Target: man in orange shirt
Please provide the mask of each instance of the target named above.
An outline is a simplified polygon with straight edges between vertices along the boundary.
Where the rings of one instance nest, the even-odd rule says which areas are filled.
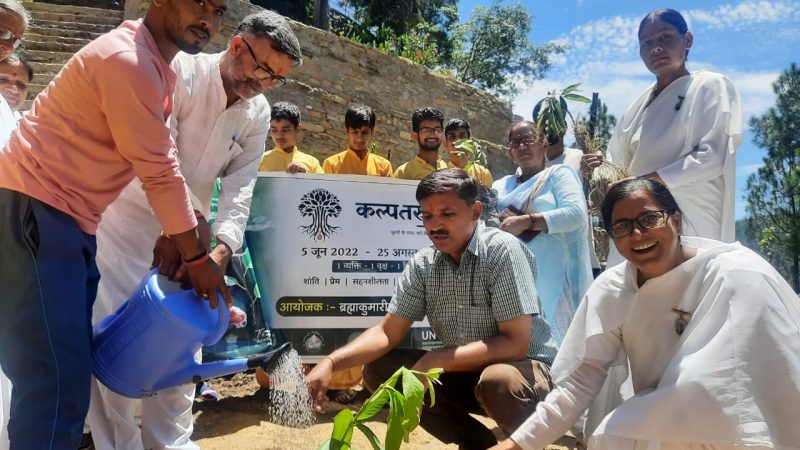
[[[171,235],[186,265],[193,288],[216,308],[218,290],[229,303],[230,298],[219,266],[210,257],[198,238],[197,222],[166,121],[172,109],[172,94],[176,77],[168,65],[177,52],[198,53],[216,31],[226,8],[226,0],[155,0],[143,21],[129,21],[87,45],[73,56],[50,85],[36,99],[29,114],[24,117],[0,155],[0,207],[5,212],[0,219],[0,243],[5,253],[0,265],[0,285],[4,293],[0,308],[0,364],[13,383],[13,401],[8,429],[12,449],[77,449],[89,401],[91,366],[91,312],[99,277],[95,259],[95,232],[103,210],[135,176],[139,178],[165,233]]]
[[[388,177],[392,176],[392,168],[389,160],[378,155],[372,154],[368,146],[375,133],[376,116],[372,108],[365,105],[352,105],[345,114],[345,134],[348,140],[348,149],[324,160],[323,165],[324,172],[330,174],[347,174],[368,175]]]

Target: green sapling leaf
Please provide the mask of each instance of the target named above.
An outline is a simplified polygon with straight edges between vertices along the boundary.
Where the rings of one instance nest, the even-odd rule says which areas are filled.
[[[390,410],[387,422],[387,430],[385,440],[385,450],[399,450],[405,434],[403,426],[404,412],[403,405],[404,401],[403,396],[398,390],[390,389]]]
[[[358,421],[364,421],[369,419],[376,415],[385,405],[389,400],[389,390],[385,388],[381,387],[364,403],[356,415],[355,419]]]
[[[356,427],[364,434],[374,450],[385,450],[383,445],[373,431],[364,424],[362,423],[356,423]]]
[[[349,409],[345,408],[336,415],[334,419],[334,426],[331,437],[332,444],[332,448],[350,448],[350,444],[352,437],[354,422],[354,417],[352,411]],[[337,441],[347,446],[345,447],[336,447]]]

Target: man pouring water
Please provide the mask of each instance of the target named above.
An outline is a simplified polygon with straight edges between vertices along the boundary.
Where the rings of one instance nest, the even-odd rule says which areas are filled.
[[[364,364],[364,385],[373,392],[401,366],[423,371],[443,367],[442,386],[437,389],[435,407],[423,407],[420,425],[442,442],[458,444],[460,448],[487,448],[497,443],[493,433],[469,414],[479,414],[493,418],[504,432],[511,433],[550,391],[549,365],[557,351],[547,323],[540,317],[534,281],[535,257],[513,236],[497,229],[485,227],[480,221],[482,205],[477,199],[478,183],[460,168],[436,171],[421,181],[416,192],[424,226],[433,245],[416,252],[399,279],[387,313],[379,324],[367,330],[356,339],[323,359],[305,378],[319,412],[323,409],[324,394],[333,371]],[[414,323],[426,317],[444,347],[430,350],[396,348]]]

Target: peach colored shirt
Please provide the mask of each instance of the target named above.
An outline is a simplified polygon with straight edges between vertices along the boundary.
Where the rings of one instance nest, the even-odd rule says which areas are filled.
[[[17,191],[37,199],[73,217],[85,233],[94,234],[103,212],[135,175],[141,180],[149,201],[164,230],[173,235],[197,226],[192,206],[180,169],[167,120],[172,110],[172,97],[176,76],[160,53],[151,34],[141,21],[126,21],[118,28],[94,40],[73,56],[45,90],[35,100],[31,110],[21,121],[5,148],[0,151],[0,188]]]

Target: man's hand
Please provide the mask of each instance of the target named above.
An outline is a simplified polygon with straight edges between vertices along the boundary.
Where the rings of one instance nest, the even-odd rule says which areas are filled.
[[[228,307],[232,306],[233,302],[224,279],[224,273],[213,259],[207,258],[205,262],[196,266],[192,266],[188,268],[188,273],[191,284],[194,288],[196,293],[201,297],[208,300],[212,308],[218,308],[217,292],[219,291]]]
[[[306,173],[307,171],[305,165],[297,163],[292,163],[286,168],[286,172],[291,174],[298,173]]]
[[[314,410],[319,413],[324,413],[327,400],[326,393],[331,381],[333,369],[333,362],[327,357],[321,360],[305,377],[309,392],[314,402]]]
[[[177,247],[173,240],[163,234],[156,241],[153,250],[153,259],[151,264],[151,268],[159,267],[159,273],[166,276],[173,281],[177,280],[176,275],[182,264],[182,259]]]
[[[489,450],[522,450],[522,448],[509,438],[505,440],[490,448]]]
[[[516,236],[518,236],[527,230],[531,229],[532,225],[531,218],[527,213],[522,215],[514,216],[510,216],[506,218],[501,222],[500,227],[501,230],[508,232]]]
[[[583,176],[588,178],[592,174],[593,170],[601,165],[604,160],[603,154],[584,154],[581,159],[580,168]]]

